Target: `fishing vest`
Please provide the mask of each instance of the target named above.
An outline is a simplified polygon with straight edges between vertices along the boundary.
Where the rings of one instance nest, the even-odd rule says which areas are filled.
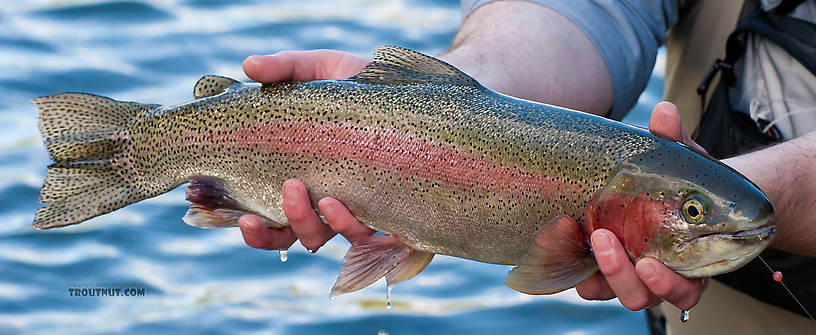
[[[665,99],[678,105],[685,128],[713,157],[726,158],[784,141],[816,129],[816,25],[806,19],[808,14],[816,18],[816,2],[804,3],[805,18],[796,18],[803,10],[798,8],[804,1],[747,0],[743,3],[739,1],[699,1],[688,4],[666,42],[668,48]],[[759,300],[805,316],[804,312],[782,286],[770,279],[770,271],[758,258],[736,271],[715,277],[720,282]],[[761,255],[774,270],[782,271],[787,285],[809,310],[816,310],[816,259],[774,250],[767,250]]]

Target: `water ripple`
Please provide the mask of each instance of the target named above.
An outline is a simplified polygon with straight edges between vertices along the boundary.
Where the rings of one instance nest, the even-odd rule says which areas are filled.
[[[0,257],[7,261],[43,266],[66,265],[72,264],[93,259],[106,258],[115,258],[120,255],[119,250],[115,247],[103,244],[86,242],[78,245],[62,248],[52,246],[47,248],[35,247],[24,244],[11,244],[11,243],[0,245]]]
[[[135,24],[171,18],[172,14],[143,3],[122,1],[120,2],[112,2],[93,4],[77,5],[36,11],[34,15],[39,15],[63,21],[90,20],[120,24],[123,23],[131,23]]]

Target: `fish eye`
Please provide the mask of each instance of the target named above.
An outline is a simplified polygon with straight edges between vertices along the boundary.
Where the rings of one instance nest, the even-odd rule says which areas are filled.
[[[683,216],[687,222],[694,223],[699,223],[704,218],[705,214],[705,207],[702,202],[699,196],[689,196],[684,202],[682,206],[682,212]]]

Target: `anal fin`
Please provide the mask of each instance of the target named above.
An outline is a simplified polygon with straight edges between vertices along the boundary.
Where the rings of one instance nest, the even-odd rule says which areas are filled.
[[[568,216],[563,215],[555,218],[545,225],[537,235],[534,243],[519,265],[510,271],[505,281],[506,285],[515,290],[529,294],[553,294],[573,287],[595,273],[598,268],[588,243],[579,224]]]
[[[189,225],[201,228],[220,228],[233,227],[238,225],[238,219],[243,215],[248,213],[235,210],[218,208],[211,208],[192,204],[182,220]]]
[[[206,176],[192,176],[186,191],[186,197],[192,204],[182,220],[189,225],[202,228],[220,228],[237,226],[238,222],[238,218],[245,214],[253,214],[260,217],[265,225],[270,226],[275,226],[274,221],[254,211],[250,210],[239,201],[235,199],[229,190],[220,179]]]
[[[424,269],[432,259],[433,254],[416,250],[411,247],[400,242],[396,237],[375,235],[354,243],[344,257],[338,278],[330,294],[331,297],[359,290],[368,286],[385,276],[389,286],[410,279]]]

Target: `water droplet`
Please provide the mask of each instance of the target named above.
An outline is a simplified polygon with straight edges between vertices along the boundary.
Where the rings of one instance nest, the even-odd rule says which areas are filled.
[[[306,250],[310,253],[315,253],[316,251],[312,249],[308,249]]]
[[[387,288],[386,305],[386,309],[390,309],[391,307],[390,298],[392,286],[389,285]]]
[[[774,281],[779,282],[781,282],[783,277],[782,272],[778,271],[776,271],[773,273],[773,277]]]
[[[336,296],[330,296],[330,300],[335,300],[336,298]]]
[[[689,311],[687,310],[683,310],[682,309],[680,318],[681,322],[687,322],[689,319]]]
[[[378,335],[389,335],[387,331],[383,330],[379,330],[377,334]]]
[[[286,249],[280,249],[279,251],[280,261],[282,262],[286,262],[288,259],[288,250]]]

